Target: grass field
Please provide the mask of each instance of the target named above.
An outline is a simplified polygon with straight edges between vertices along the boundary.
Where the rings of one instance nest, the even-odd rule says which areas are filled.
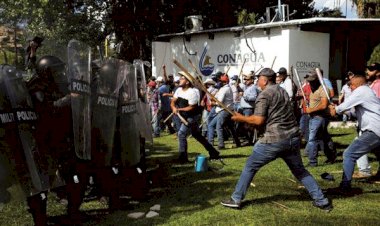
[[[227,143],[227,149],[222,151],[222,155],[226,164],[224,168],[220,163],[210,163],[212,170],[202,173],[194,173],[194,164],[177,165],[172,163],[177,156],[177,140],[171,135],[164,135],[163,137],[155,138],[154,147],[148,154],[148,165],[152,166],[161,165],[161,184],[151,189],[148,199],[143,202],[130,204],[129,209],[107,214],[96,215],[92,220],[87,220],[83,225],[346,225],[380,225],[379,211],[380,207],[380,185],[366,183],[360,180],[354,181],[353,186],[363,188],[363,194],[353,197],[330,197],[333,201],[334,209],[330,214],[312,206],[310,197],[291,174],[282,160],[277,160],[262,168],[254,179],[241,210],[230,209],[220,205],[221,200],[230,196],[238,179],[247,158],[252,151],[252,147],[232,148],[232,143]],[[342,165],[342,152],[356,135],[354,129],[333,129],[331,132],[338,149],[338,162],[332,165],[322,165],[325,159],[324,155],[319,157],[320,166],[313,168],[309,168],[310,173],[314,176],[320,185],[324,189],[338,186],[341,179]],[[0,213],[0,225],[31,225],[31,218],[21,197],[15,197],[13,201],[3,207]],[[126,216],[133,212],[148,212],[150,207],[156,204],[160,204],[159,216],[152,218],[131,219]],[[205,150],[191,137],[189,145],[189,158],[193,161],[198,154],[207,154]],[[48,211],[51,216],[64,214],[65,208],[51,198],[48,204]],[[82,205],[82,210],[86,211],[107,208],[98,201],[92,201]],[[325,181],[319,176],[326,171],[335,177],[336,181]],[[16,187],[12,187],[12,194],[16,196],[19,192]],[[378,164],[373,161],[372,165],[373,169],[377,169]],[[306,158],[303,163],[307,163]]]

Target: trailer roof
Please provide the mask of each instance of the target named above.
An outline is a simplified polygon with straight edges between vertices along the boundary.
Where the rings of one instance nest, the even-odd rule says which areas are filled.
[[[334,27],[338,25],[341,27],[347,27],[347,29],[357,29],[361,30],[370,28],[380,30],[380,19],[376,18],[357,19],[335,18],[317,17],[312,18],[293,20],[282,22],[274,22],[251,25],[243,26],[239,26],[223,28],[204,30],[190,32],[186,31],[178,33],[166,34],[160,35],[156,37],[156,41],[168,41],[172,38],[178,36],[189,35],[206,34],[210,33],[233,32],[240,32],[244,30],[264,29],[280,27],[282,28],[285,27],[298,26],[301,30],[310,31],[324,32],[329,33]]]

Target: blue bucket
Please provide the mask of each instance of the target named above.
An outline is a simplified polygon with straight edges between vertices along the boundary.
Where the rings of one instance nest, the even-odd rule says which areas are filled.
[[[195,164],[195,172],[204,172],[208,170],[207,159],[207,157],[203,155],[199,155],[196,157]]]

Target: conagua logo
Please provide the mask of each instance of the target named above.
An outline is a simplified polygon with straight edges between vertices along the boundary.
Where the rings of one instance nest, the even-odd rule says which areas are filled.
[[[202,53],[199,63],[199,67],[200,71],[204,76],[208,76],[211,75],[214,70],[215,66],[214,64],[210,62],[211,57],[207,55],[206,54],[209,48],[207,44],[206,44]]]

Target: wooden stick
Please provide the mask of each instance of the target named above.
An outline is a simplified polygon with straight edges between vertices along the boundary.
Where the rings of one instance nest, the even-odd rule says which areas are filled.
[[[227,76],[228,74],[228,73],[231,67],[229,65],[225,73]]]
[[[275,56],[271,66],[271,68],[272,70],[277,56]]]
[[[344,172],[340,170],[341,171],[333,171],[329,173],[331,174],[339,174]]]
[[[174,114],[173,112],[162,122],[166,123]]]
[[[189,58],[188,61],[190,65],[193,69],[195,73],[195,74],[200,81],[201,82],[202,82],[202,78],[198,71],[197,70],[195,66]]]
[[[325,92],[325,93],[330,104],[332,104],[332,101],[330,97],[330,93],[328,91],[324,81],[323,78],[322,74],[319,68],[315,68],[315,70],[317,74],[319,80],[324,92]]]
[[[279,206],[285,209],[289,209],[290,208],[280,203],[273,201],[271,202],[274,203],[274,204]]]
[[[177,115],[181,121],[181,122],[187,126],[188,126],[188,123],[185,118],[182,117],[178,111]]]
[[[162,68],[163,70],[163,79],[165,83],[168,81],[167,73],[166,72],[166,68],[165,63]]]
[[[173,61],[186,75],[191,82],[196,86],[201,89],[207,94],[222,108],[232,115],[234,115],[234,112],[232,111],[226,106],[211,94],[204,85],[192,77],[184,66],[180,64],[177,60],[174,59]]]
[[[290,178],[287,178],[288,180],[294,183],[298,183],[296,181]]]
[[[239,73],[239,79],[241,77],[245,63],[246,63],[246,59],[245,57]]]
[[[254,74],[255,74],[263,68],[263,66],[261,64],[260,67],[258,70],[254,71],[253,75]]]

